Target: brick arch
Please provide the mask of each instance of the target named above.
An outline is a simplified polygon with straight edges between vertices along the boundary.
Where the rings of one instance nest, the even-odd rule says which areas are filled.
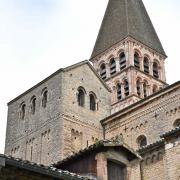
[[[142,54],[140,50],[137,48],[134,49],[134,55],[136,52],[139,56],[139,58],[142,58]]]
[[[123,53],[125,54],[125,49],[120,48],[122,49],[118,50],[118,53],[117,51],[116,55],[118,58],[122,52]]]

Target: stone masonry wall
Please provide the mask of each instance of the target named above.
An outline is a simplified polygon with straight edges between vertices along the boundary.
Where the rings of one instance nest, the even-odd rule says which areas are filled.
[[[163,93],[162,93],[157,96],[155,96],[143,103],[138,107],[131,111],[131,108],[121,113],[129,112],[119,117],[118,117],[114,120],[108,120],[107,118],[105,125],[104,123],[106,134],[106,138],[111,138],[119,135],[123,136],[124,139],[132,148],[137,149],[139,148],[138,144],[137,139],[141,134],[147,137],[147,143],[150,144],[155,142],[160,139],[160,135],[174,128],[173,125],[175,120],[180,117],[180,100],[179,102],[180,94],[180,89],[179,85],[172,89]]]
[[[68,71],[63,74],[63,89],[62,93],[63,103],[64,125],[64,134],[63,132],[65,147],[64,153],[65,155],[69,154],[70,150],[75,151],[86,147],[94,142],[99,139],[102,139],[103,134],[102,131],[102,127],[100,123],[100,120],[110,115],[110,92],[104,86],[87,64],[84,65]],[[79,87],[84,88],[85,92],[85,103],[84,107],[78,106],[77,96]],[[90,110],[90,101],[89,94],[93,92],[96,97],[96,110],[94,111]],[[77,137],[72,137],[72,132],[78,135]],[[79,146],[75,148],[72,147],[73,144]],[[74,143],[75,140],[78,143]]]
[[[5,154],[36,162],[45,164],[52,163],[56,160],[61,158],[62,154],[62,138],[62,120],[60,116],[61,108],[61,99],[60,101],[61,93],[61,73],[60,73],[47,80],[37,86],[13,101],[8,105],[8,115],[7,124],[6,141]],[[46,108],[42,107],[42,92],[45,87],[48,91],[47,96],[47,103]],[[20,106],[23,101],[26,105],[25,118],[21,120],[19,114],[20,112]],[[36,107],[35,112],[36,113],[32,114],[31,109],[31,99],[34,95],[36,98]]]

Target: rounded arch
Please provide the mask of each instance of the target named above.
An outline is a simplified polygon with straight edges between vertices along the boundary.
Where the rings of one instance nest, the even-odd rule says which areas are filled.
[[[97,96],[96,95],[94,92],[90,92],[89,94],[89,98],[90,102],[89,107],[91,111],[96,111],[97,108],[96,107]]]
[[[19,118],[22,120],[26,119],[25,118],[26,109],[26,105],[24,101],[20,104],[19,109]]]
[[[136,52],[141,59],[142,55],[141,51],[137,48],[134,49],[134,55]]]
[[[173,125],[175,128],[180,127],[180,118],[179,118],[175,120],[173,124]]]
[[[78,104],[79,106],[84,107],[85,103],[85,96],[86,92],[84,88],[81,86],[79,88],[78,86],[77,93],[77,98]]]
[[[118,50],[118,52],[116,54],[117,57],[119,57],[121,53],[125,52],[125,50],[123,49],[122,49]]]
[[[110,54],[107,58],[107,59],[110,64],[110,60],[115,58],[113,54]]]
[[[31,97],[30,103],[31,105],[30,106],[32,115],[33,114],[35,114],[36,110],[36,96],[35,95]]]
[[[138,136],[137,141],[137,145],[138,143],[139,148],[141,148],[147,145],[147,139],[145,135],[142,135]]]
[[[47,104],[48,96],[48,91],[46,87],[42,90],[42,98],[41,103],[43,108],[46,108]]]

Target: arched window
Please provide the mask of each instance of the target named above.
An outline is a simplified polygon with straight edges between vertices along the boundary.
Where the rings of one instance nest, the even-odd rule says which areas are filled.
[[[144,81],[143,86],[144,98],[148,97],[147,96],[147,83],[145,82]]]
[[[137,90],[138,97],[139,96],[141,96],[141,86],[140,88],[141,84],[140,86],[140,80],[137,80],[136,84]]]
[[[120,100],[122,99],[121,84],[119,82],[117,85],[117,99]]]
[[[89,95],[90,99],[90,110],[95,111],[96,109],[96,99],[94,94],[91,94]]]
[[[178,127],[180,127],[180,119],[179,119],[175,120],[175,121],[173,125],[175,128]]]
[[[104,63],[100,66],[100,75],[103,80],[107,79],[106,78],[106,67]]]
[[[159,74],[158,67],[159,69],[157,62],[154,62],[153,65],[153,75],[155,78],[159,78]]]
[[[143,148],[142,147],[147,145],[147,139],[144,135],[140,135],[137,139],[137,141],[139,148]]]
[[[31,99],[31,113],[34,114],[35,114],[36,108],[36,97],[34,95]]]
[[[48,91],[46,89],[44,92],[43,90],[42,99],[42,107],[45,108],[46,108],[47,104]]]
[[[139,54],[136,52],[135,51],[134,58],[134,66],[138,69],[140,69],[140,65]]]
[[[149,61],[147,57],[144,57],[144,63],[143,61],[144,65],[144,72],[148,74],[149,74]]]
[[[120,70],[124,70],[122,69],[126,68],[126,60],[125,53],[123,52],[119,55],[120,63]]]
[[[23,120],[25,119],[25,115],[26,107],[25,103],[22,103],[20,107],[20,119]]]
[[[83,88],[79,88],[78,91],[78,96],[77,94],[78,100],[78,105],[82,107],[84,106],[85,102],[85,92]]]
[[[116,63],[113,57],[110,61],[110,74],[113,75],[116,73]]]
[[[124,82],[124,91],[125,97],[129,95],[129,84],[127,78]]]

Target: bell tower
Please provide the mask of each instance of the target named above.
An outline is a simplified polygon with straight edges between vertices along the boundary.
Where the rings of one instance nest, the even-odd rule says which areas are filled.
[[[167,56],[163,48],[154,28],[143,3],[142,0],[109,0],[102,24],[95,44],[90,60],[99,74],[112,90],[111,104],[112,106],[112,114],[156,92],[166,86],[165,67],[164,63]]]

